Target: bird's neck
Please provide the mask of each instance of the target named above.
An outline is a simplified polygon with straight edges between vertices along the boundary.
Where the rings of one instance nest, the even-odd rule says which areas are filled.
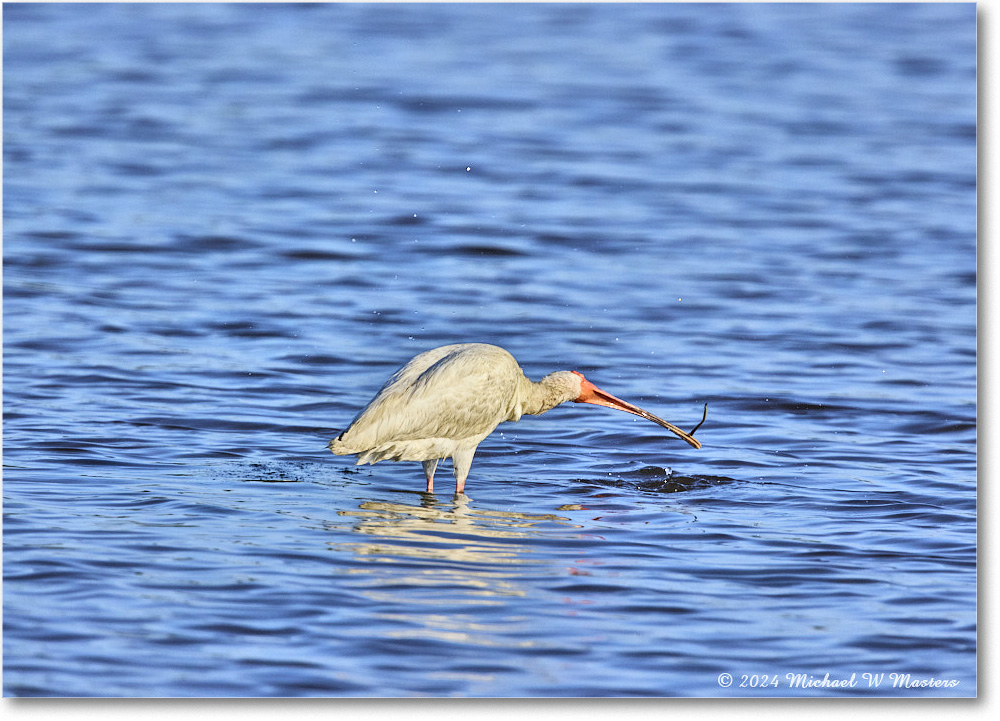
[[[536,383],[525,378],[521,396],[521,414],[539,415],[561,404],[574,399],[580,395],[579,378],[568,371],[557,371],[546,376]]]

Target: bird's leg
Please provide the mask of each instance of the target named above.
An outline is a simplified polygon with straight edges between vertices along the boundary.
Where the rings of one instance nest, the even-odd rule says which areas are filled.
[[[466,480],[469,473],[476,448],[456,451],[452,457],[456,482],[456,495],[463,493]]]
[[[434,460],[423,461],[422,465],[426,476],[426,493],[433,493],[433,481],[434,473],[439,459],[432,459]]]

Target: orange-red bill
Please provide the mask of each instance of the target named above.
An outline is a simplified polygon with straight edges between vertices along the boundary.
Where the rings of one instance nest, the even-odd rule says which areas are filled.
[[[678,427],[634,405],[620,399],[596,387],[581,375],[582,381],[581,394],[574,402],[595,404],[620,410],[636,415],[651,421],[669,430],[696,449],[702,448],[700,441]],[[700,422],[694,430],[701,426]]]

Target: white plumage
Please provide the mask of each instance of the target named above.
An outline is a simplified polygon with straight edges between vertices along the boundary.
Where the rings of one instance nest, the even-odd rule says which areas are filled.
[[[639,415],[666,427],[697,448],[701,445],[689,434],[662,420],[597,388],[577,372],[559,371],[549,374],[536,384],[528,379],[512,355],[500,347],[476,342],[439,347],[416,356],[390,377],[373,399],[328,447],[336,455],[357,455],[357,464],[374,463],[383,460],[422,461],[427,480],[426,492],[433,492],[433,476],[438,460],[449,457],[453,459],[457,493],[462,493],[476,448],[502,421],[518,421],[523,414],[539,415],[564,402],[573,401],[603,405]]]

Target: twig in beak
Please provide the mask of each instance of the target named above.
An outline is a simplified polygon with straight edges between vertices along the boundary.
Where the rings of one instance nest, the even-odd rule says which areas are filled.
[[[707,403],[705,403],[703,413],[703,417],[699,423],[687,434],[693,436],[694,434],[701,426],[705,421],[707,417]]]

